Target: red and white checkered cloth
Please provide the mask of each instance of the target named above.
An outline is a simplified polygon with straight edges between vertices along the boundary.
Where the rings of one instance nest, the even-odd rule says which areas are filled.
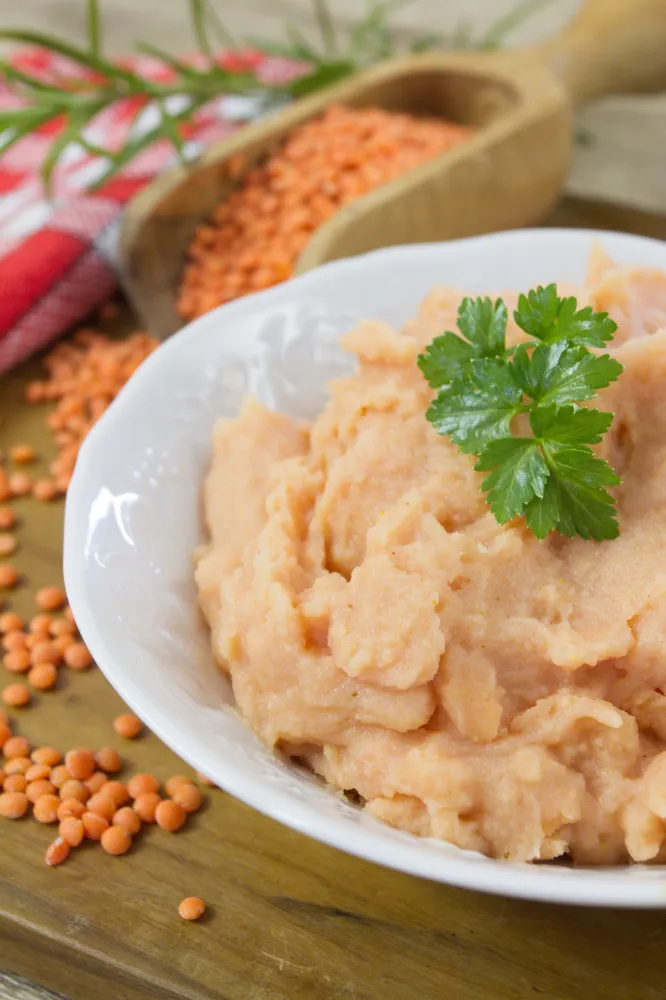
[[[52,200],[47,202],[39,175],[39,167],[62,125],[56,121],[16,143],[0,157],[0,374],[43,347],[105,300],[118,284],[115,269],[117,237],[125,203],[175,158],[172,147],[164,140],[155,143],[94,193],[85,193],[86,185],[103,173],[107,164],[78,145],[69,144],[54,173]],[[186,138],[192,152],[211,144],[261,112],[260,102],[249,97],[223,97],[213,100],[198,111]],[[157,109],[139,104],[131,97],[102,112],[85,131],[88,142],[108,148],[119,148],[131,129],[147,128],[155,124]],[[223,54],[219,61],[229,69],[254,69],[262,79],[275,83],[285,82],[303,73],[303,66],[253,52]],[[82,74],[76,65],[42,50],[31,49],[15,53],[12,61],[16,67],[50,82]],[[124,61],[143,75],[165,83],[173,79],[172,71],[156,60],[142,57]],[[0,80],[0,112],[18,106],[20,102]]]

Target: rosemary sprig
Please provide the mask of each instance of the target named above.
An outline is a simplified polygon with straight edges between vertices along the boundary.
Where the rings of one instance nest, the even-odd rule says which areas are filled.
[[[136,49],[161,61],[175,74],[172,83],[157,83],[103,56],[99,0],[87,0],[87,47],[74,45],[60,38],[29,30],[0,30],[0,39],[38,47],[65,58],[83,71],[80,77],[45,81],[0,59],[0,75],[23,100],[25,106],[0,113],[0,155],[34,130],[58,118],[64,123],[40,169],[45,188],[50,192],[54,168],[71,142],[108,161],[94,187],[99,187],[158,139],[168,139],[183,162],[191,152],[184,141],[183,129],[206,102],[224,94],[259,94],[276,104],[314,92],[398,52],[457,47],[491,49],[502,45],[508,32],[541,7],[555,0],[520,0],[478,40],[464,24],[448,39],[433,35],[415,38],[405,46],[398,43],[390,21],[395,11],[412,0],[366,0],[365,13],[343,39],[332,15],[329,0],[311,0],[319,37],[313,43],[294,25],[285,25],[285,43],[277,45],[258,40],[253,43],[258,49],[304,63],[304,73],[285,85],[271,85],[260,79],[250,65],[228,68],[215,56],[218,43],[235,48],[239,47],[208,0],[188,0],[192,30],[197,48],[205,57],[204,67],[195,67],[153,45],[139,42]],[[117,101],[129,98],[140,101],[137,116],[150,101],[159,113],[159,123],[147,130],[131,129],[121,150],[104,149],[91,141],[89,127],[99,113]],[[186,101],[177,114],[170,111],[168,98],[178,95]]]

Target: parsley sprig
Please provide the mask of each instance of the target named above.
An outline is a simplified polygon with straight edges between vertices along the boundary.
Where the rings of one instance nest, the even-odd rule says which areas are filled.
[[[429,385],[439,392],[425,415],[440,434],[449,436],[463,453],[477,455],[476,470],[489,473],[482,484],[492,511],[500,525],[520,515],[540,540],[554,529],[569,537],[579,536],[600,541],[618,536],[617,510],[609,488],[621,481],[609,464],[595,455],[591,446],[599,443],[611,425],[614,414],[580,406],[620,376],[624,367],[608,354],[596,353],[589,348],[604,349],[618,327],[607,313],[596,313],[589,307],[578,309],[575,297],[559,298],[555,283],[520,296],[513,320],[531,339],[513,348],[506,345],[507,306],[500,298],[493,302],[488,298],[463,298],[456,322],[461,335],[449,331],[434,339],[417,361]],[[515,418],[525,413],[531,435],[513,434]]]

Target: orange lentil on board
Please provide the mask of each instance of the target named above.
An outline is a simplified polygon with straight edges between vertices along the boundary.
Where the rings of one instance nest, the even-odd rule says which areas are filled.
[[[64,862],[68,857],[71,850],[69,843],[60,836],[48,846],[45,856],[46,865],[55,866]]]
[[[131,846],[132,842],[132,837],[126,827],[112,825],[101,835],[101,846],[108,853],[114,855],[121,855],[127,852]]]
[[[43,611],[55,611],[61,609],[66,602],[66,596],[64,592],[60,587],[54,586],[49,586],[38,591],[35,596],[35,600],[38,607]]]
[[[27,676],[28,681],[35,690],[42,691],[52,690],[55,686],[57,681],[57,671],[55,666],[49,662],[38,664],[32,667]]]
[[[81,445],[89,430],[102,415],[133,373],[158,345],[157,340],[142,332],[137,332],[121,341],[109,338],[98,330],[83,328],[51,350],[44,361],[47,372],[46,380],[29,382],[25,395],[28,403],[36,405],[45,402],[55,402],[55,408],[46,418],[47,425],[52,432],[58,452],[49,469],[52,478],[29,484],[36,499],[48,502],[67,490]],[[9,500],[11,493],[8,481],[7,486]],[[0,487],[0,503],[4,494]]]
[[[4,507],[0,507],[0,530],[6,531],[14,527],[16,523],[16,515],[12,508],[3,506]]]
[[[0,588],[5,589],[12,589],[17,586],[19,579],[19,575],[15,567],[6,564],[0,566]]]
[[[141,819],[136,811],[131,806],[124,806],[117,810],[112,819],[113,825],[125,827],[131,835],[135,835],[141,829],[142,823]]]
[[[122,767],[122,760],[115,748],[105,747],[96,752],[95,758],[98,767],[108,774],[117,773]]]
[[[140,735],[142,728],[142,724],[138,718],[131,714],[126,714],[117,717],[113,723],[114,729],[118,735],[126,739],[133,739]]]
[[[181,901],[178,907],[179,914],[184,920],[193,921],[199,919],[203,914],[205,910],[205,905],[204,900],[198,897],[187,897]]]
[[[24,707],[30,702],[31,696],[30,689],[21,683],[14,683],[5,687],[2,692],[2,699],[8,706],[15,707]]]
[[[470,128],[439,119],[418,117],[376,108],[355,109],[333,104],[320,116],[296,128],[277,151],[262,164],[249,170],[237,189],[214,212],[211,220],[197,229],[179,290],[177,308],[185,319],[194,319],[216,306],[252,292],[274,285],[292,276],[296,262],[314,232],[340,210],[355,199],[465,142],[473,134]]]

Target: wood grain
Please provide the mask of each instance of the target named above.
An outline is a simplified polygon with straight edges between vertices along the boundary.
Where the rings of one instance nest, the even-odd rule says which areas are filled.
[[[663,958],[666,947],[666,922],[662,914],[581,910],[506,900],[460,891],[373,866],[316,843],[265,818],[219,791],[212,791],[205,808],[178,836],[150,828],[126,857],[111,858],[89,844],[58,869],[46,868],[42,855],[54,832],[30,820],[0,823],[0,986],[14,1000],[47,1000],[43,993],[32,994],[6,977],[18,975],[72,1000],[432,1000],[663,1000]],[[115,745],[128,761],[128,770],[153,770],[162,778],[184,767],[152,735],[131,744],[117,739],[110,724],[122,704],[98,671],[64,675],[61,690],[41,695],[33,708],[14,713],[20,733],[65,748],[74,745]],[[23,522],[16,562],[33,587],[60,579],[62,507],[19,503]],[[49,437],[43,426],[44,411],[26,408],[21,399],[26,379],[39,369],[35,363],[0,381],[0,448],[22,439],[37,446],[45,462],[50,456]],[[666,219],[597,213],[582,204],[567,203],[552,223],[619,225],[666,237]],[[206,917],[198,925],[182,922],[175,911],[180,898],[200,893],[210,905]],[[25,584],[12,602],[24,613],[32,612],[31,589]],[[0,668],[0,684],[10,679]]]

